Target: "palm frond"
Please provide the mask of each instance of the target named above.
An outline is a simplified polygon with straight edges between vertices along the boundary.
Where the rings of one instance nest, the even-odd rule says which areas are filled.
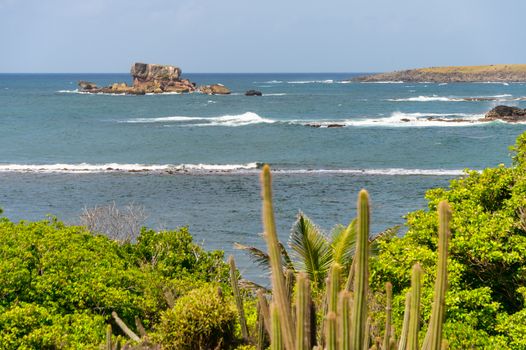
[[[238,243],[234,243],[235,250],[236,249],[237,249],[245,251],[248,255],[251,261],[255,263],[259,266],[268,270],[270,269],[270,259],[267,253],[257,248],[252,246],[248,246]]]
[[[279,248],[280,246],[280,250],[283,260],[283,264],[284,270],[291,270],[295,272],[296,272],[296,270],[294,266],[294,264],[287,251],[284,245],[280,242],[278,242]]]
[[[331,244],[333,251],[333,261],[341,265],[346,272],[351,263],[354,255],[356,240],[356,219],[353,219],[350,224],[346,227],[342,225],[338,225],[333,229],[332,234],[332,240]]]
[[[332,261],[332,252],[327,239],[316,225],[306,216],[300,212],[295,223],[293,224],[289,239],[289,245],[299,264],[299,269],[307,273],[310,279],[314,284],[318,285],[322,284]]]

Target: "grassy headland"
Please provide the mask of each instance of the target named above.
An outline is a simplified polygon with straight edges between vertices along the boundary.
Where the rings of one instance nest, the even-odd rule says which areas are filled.
[[[364,82],[394,81],[415,82],[438,82],[442,83],[457,82],[522,82],[526,81],[526,64],[497,64],[493,65],[473,66],[452,66],[423,68],[383,73],[355,78],[354,80]]]

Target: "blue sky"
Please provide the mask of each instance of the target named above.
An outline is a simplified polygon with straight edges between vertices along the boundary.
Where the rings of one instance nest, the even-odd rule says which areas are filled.
[[[327,0],[323,1],[299,0],[141,0],[0,0],[0,72],[127,72],[133,61],[178,65],[185,72],[374,72],[427,66],[505,63],[526,63],[524,18],[526,11],[526,1],[520,0],[362,0]]]

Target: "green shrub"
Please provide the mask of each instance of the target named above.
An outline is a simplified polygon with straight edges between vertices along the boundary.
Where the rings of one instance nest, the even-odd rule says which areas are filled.
[[[421,210],[407,214],[407,232],[405,236],[384,238],[380,243],[380,254],[373,264],[372,279],[379,291],[385,281],[392,281],[395,295],[393,303],[395,324],[400,330],[404,296],[409,284],[411,266],[418,261],[426,272],[422,298],[424,320],[428,320],[433,292],[431,285],[436,273],[437,218],[436,207],[441,200],[447,200],[453,209],[452,232],[448,267],[449,287],[446,298],[446,313],[445,338],[450,340],[450,348],[457,349],[473,348],[526,349],[526,333],[517,322],[524,319],[524,294],[522,288],[526,283],[526,134],[522,134],[517,141],[513,165],[486,169],[482,172],[470,171],[465,176],[451,182],[449,189],[432,189],[427,192],[428,210]]]
[[[218,292],[218,286],[214,284],[208,284],[200,288],[195,289],[178,299],[174,307],[163,313],[157,334],[157,338],[163,346],[163,349],[181,350],[186,349],[215,349],[220,348],[225,349],[230,348],[234,339],[234,331],[237,315],[235,307],[231,300]]]
[[[135,317],[139,317],[149,332],[160,319],[161,313],[168,308],[167,293],[173,296],[174,300],[209,281],[222,281],[228,273],[228,266],[222,261],[223,253],[219,251],[207,252],[193,242],[187,228],[157,233],[151,230],[143,230],[139,242],[122,244],[100,235],[94,235],[81,227],[65,225],[55,220],[13,223],[5,218],[0,218],[0,349],[24,348],[31,349],[50,348],[71,349],[96,347],[105,340],[105,324],[112,321],[111,312],[115,310],[128,325],[133,326]]]

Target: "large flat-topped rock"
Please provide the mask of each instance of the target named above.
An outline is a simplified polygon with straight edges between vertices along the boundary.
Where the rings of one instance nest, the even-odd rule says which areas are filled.
[[[133,82],[134,86],[142,85],[146,84],[148,85],[165,83],[172,82],[176,82],[180,80],[181,72],[181,68],[169,65],[150,64],[140,63],[134,63],[131,68],[131,74],[133,78]]]
[[[221,84],[204,85],[197,88],[196,84],[186,79],[181,79],[181,69],[175,66],[154,64],[138,63],[134,63],[131,68],[131,73],[133,80],[133,85],[129,86],[125,83],[115,83],[106,87],[97,87],[95,83],[84,81],[79,81],[79,87],[81,92],[90,93],[129,94],[139,95],[163,93],[178,93],[199,92],[207,94],[230,94],[230,90]]]

